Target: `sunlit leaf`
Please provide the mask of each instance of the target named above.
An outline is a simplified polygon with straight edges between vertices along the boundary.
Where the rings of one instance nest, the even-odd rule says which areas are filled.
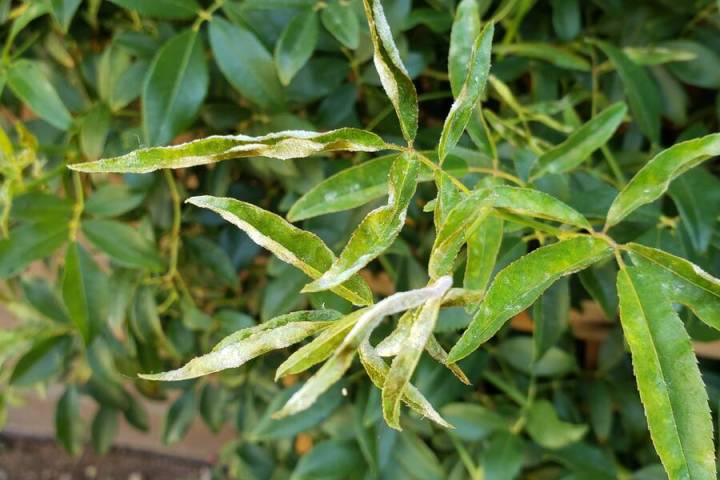
[[[503,238],[503,223],[502,219],[489,215],[481,221],[476,223],[472,229],[466,233],[467,255],[463,286],[468,289],[482,291],[486,289],[492,275]]]
[[[452,92],[454,97],[458,96],[467,77],[472,51],[473,45],[481,30],[479,3],[475,0],[462,0],[457,6],[452,28],[451,35],[448,58],[448,71]]]

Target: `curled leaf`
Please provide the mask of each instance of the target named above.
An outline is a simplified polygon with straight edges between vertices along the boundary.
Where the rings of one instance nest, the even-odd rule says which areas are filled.
[[[342,150],[349,151],[375,152],[389,148],[381,138],[374,133],[354,128],[343,128],[323,133],[307,131],[283,131],[256,137],[244,135],[212,136],[173,146],[144,148],[121,156],[90,162],[74,164],[68,167],[74,170],[91,173],[104,172],[137,173],[146,173],[165,168],[183,168],[214,163],[228,159],[258,156],[281,159],[301,158],[320,153]]]

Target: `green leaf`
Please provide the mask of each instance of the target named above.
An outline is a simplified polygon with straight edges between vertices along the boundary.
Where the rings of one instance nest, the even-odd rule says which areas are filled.
[[[312,292],[330,289],[344,282],[375,258],[384,252],[396,239],[404,225],[408,207],[416,189],[418,172],[418,162],[413,154],[403,154],[396,158],[390,171],[389,178],[389,191],[387,204],[370,212],[362,221],[353,233],[337,260],[325,271],[321,277],[305,286],[302,292]]]
[[[486,438],[495,432],[506,431],[511,428],[511,420],[494,411],[482,405],[475,403],[464,402],[462,403],[451,403],[446,405],[441,408],[441,412],[451,423],[455,425],[455,429],[452,433],[462,440],[469,442],[475,442]]]
[[[490,215],[479,222],[466,234],[467,254],[463,285],[465,289],[484,291],[487,287],[495,267],[503,236],[503,222],[500,218]]]
[[[359,45],[360,33],[360,27],[359,22],[351,3],[338,0],[330,1],[321,12],[321,20],[324,27],[344,46],[352,50],[357,49]]]
[[[29,386],[46,380],[62,371],[64,367],[65,356],[69,352],[71,344],[71,338],[64,336],[57,336],[41,340],[34,344],[33,347],[20,358],[15,365],[9,381],[10,385],[17,386]]]
[[[535,328],[533,333],[534,347],[534,356],[536,360],[541,358],[557,342],[568,327],[570,307],[570,290],[567,278],[562,278],[549,288],[536,302],[533,308],[532,315]]]
[[[720,133],[717,133],[679,143],[659,153],[652,159],[631,179],[614,200],[608,212],[606,226],[614,226],[639,207],[655,200],[664,194],[671,181],[688,170],[698,165],[709,158],[720,154]]]
[[[55,414],[55,423],[56,435],[67,452],[74,456],[81,454],[83,441],[82,435],[83,429],[80,414],[80,397],[77,388],[73,385],[69,385],[58,401]]]
[[[506,209],[513,213],[525,216],[530,216],[554,221],[592,231],[592,227],[586,218],[581,214],[561,201],[550,195],[530,188],[502,186],[497,186],[492,188],[492,195],[487,199],[492,207]]]
[[[682,225],[688,234],[693,248],[700,253],[707,253],[720,215],[720,181],[716,176],[701,168],[697,168],[686,172],[670,184],[668,192],[676,206],[682,220]]]
[[[529,407],[527,422],[527,430],[533,440],[543,447],[551,449],[557,449],[565,447],[580,440],[586,434],[588,429],[586,425],[575,424],[566,422],[559,419],[555,410],[552,404],[545,400],[537,400]]]
[[[7,72],[7,85],[13,93],[17,97],[40,117],[55,127],[61,130],[68,130],[72,123],[72,117],[53,86],[49,81],[43,69],[39,63],[25,59],[21,59],[11,65]]]
[[[91,336],[91,329],[85,285],[78,251],[79,247],[75,241],[67,245],[62,283],[63,298],[70,317],[73,323],[87,344],[90,340]]]
[[[578,368],[575,356],[552,345],[541,358],[537,357],[534,339],[527,336],[514,336],[502,341],[498,346],[497,353],[510,366],[523,373],[537,377],[561,377],[576,372]]]
[[[355,444],[339,440],[326,440],[314,446],[310,452],[302,456],[296,467],[293,471],[290,480],[341,480],[353,477],[355,473],[365,467],[363,457]]]
[[[685,83],[703,88],[716,89],[720,86],[720,59],[715,48],[704,42],[700,43],[685,39],[678,39],[663,44],[662,47],[672,50],[679,51],[691,56],[691,58],[686,58],[669,64],[669,70]]]
[[[82,231],[93,244],[108,255],[114,261],[121,265],[131,268],[146,268],[152,270],[160,270],[164,267],[164,263],[156,249],[155,245],[135,229],[128,225],[114,220],[86,220],[81,223]]]
[[[630,243],[626,246],[633,256],[634,263],[649,263],[658,270],[654,276],[661,278],[663,272],[671,274],[669,278],[663,277],[666,281],[661,284],[662,289],[666,297],[691,309],[695,315],[708,325],[720,331],[720,281],[689,261],[657,249],[634,243]],[[647,264],[644,268],[651,268]]]
[[[9,238],[0,240],[0,278],[7,278],[20,272],[33,261],[47,257],[64,244],[68,237],[68,225],[65,218],[60,217],[45,221],[27,224],[14,228]]]
[[[481,28],[479,4],[476,0],[462,0],[457,6],[451,32],[448,60],[448,70],[453,96],[458,96],[467,77],[474,43],[480,34]]]
[[[245,98],[263,110],[276,111],[282,109],[284,104],[284,93],[283,88],[278,78],[273,57],[253,33],[241,26],[231,23],[216,15],[210,23],[209,36],[213,53],[219,69],[231,85]]]
[[[518,42],[509,44],[498,44],[493,47],[494,54],[503,55],[516,55],[533,59],[542,60],[564,69],[583,71],[590,71],[590,63],[583,57],[563,47],[545,43],[522,43]]]
[[[581,17],[580,0],[552,0],[552,21],[554,29],[559,38],[565,41],[571,40],[578,36],[581,30]]]
[[[108,452],[112,446],[118,431],[118,411],[111,407],[105,406],[101,406],[94,417],[91,428],[92,437],[92,442],[95,452],[102,455]]]
[[[653,442],[668,475],[672,479],[715,479],[716,473],[712,426],[707,395],[689,337],[684,329],[681,321],[664,295],[651,271],[640,267],[627,267],[619,272],[617,286],[620,299],[620,318],[633,361],[633,367]]]
[[[445,120],[438,146],[438,155],[442,164],[447,154],[448,150],[455,146],[460,139],[469,121],[475,107],[484,91],[490,70],[492,41],[494,33],[494,24],[490,23],[484,27],[475,39],[468,66],[467,75],[459,92]]]
[[[403,134],[408,144],[412,144],[417,132],[418,122],[418,102],[415,87],[401,59],[380,0],[363,0],[364,6],[374,50],[373,56],[375,67],[379,75],[381,83],[397,114]]]
[[[187,29],[168,40],[158,52],[153,61],[147,74],[142,94],[142,115],[145,140],[150,145],[166,145],[176,136],[188,128],[194,120],[205,98],[209,83],[209,77],[202,39],[195,30]]]
[[[97,188],[85,202],[84,212],[100,217],[116,217],[131,211],[140,205],[145,197],[145,192],[131,189],[127,184],[120,184],[108,183]]]
[[[366,341],[360,345],[358,351],[360,360],[369,377],[375,386],[380,389],[384,387],[387,376],[390,369],[374,348]],[[448,428],[453,428],[433,407],[430,403],[414,385],[408,383],[405,387],[402,393],[402,401],[423,418],[427,418],[441,426]]]
[[[623,82],[633,116],[640,129],[650,140],[654,144],[658,144],[660,139],[660,97],[657,86],[645,69],[635,63],[621,50],[607,42],[596,40],[592,42],[601,49],[615,66],[619,75]]]
[[[145,0],[110,0],[111,2],[124,8],[133,10],[144,16],[166,19],[190,19],[197,15],[201,8],[199,4],[194,0],[154,0],[149,2]]]
[[[498,432],[491,437],[487,444],[486,448],[483,452],[481,466],[484,476],[483,478],[501,480],[511,480],[515,479],[522,469],[525,458],[525,445],[520,436],[511,432]]]
[[[296,74],[305,64],[312,55],[317,43],[319,28],[317,14],[313,8],[297,14],[286,26],[276,44],[274,56],[279,78],[282,84],[287,86]]]
[[[280,411],[275,414],[277,418],[298,413],[310,407],[322,393],[339,380],[351,365],[356,350],[361,344],[373,331],[384,317],[406,310],[414,308],[430,300],[443,296],[452,283],[451,277],[442,277],[433,284],[424,288],[394,294],[373,305],[345,318],[352,318],[354,325],[328,360],[290,399]]]
[[[106,139],[108,135],[110,127],[110,111],[106,105],[102,103],[98,103],[81,119],[80,138],[80,145],[83,153],[89,160],[95,160],[101,157],[104,150]]]
[[[167,381],[176,381],[199,377],[227,369],[239,367],[252,359],[271,351],[287,347],[299,342],[306,338],[327,328],[340,316],[336,311],[312,311],[310,312],[297,312],[281,316],[257,326],[241,330],[225,338],[209,353],[191,360],[181,368],[162,373],[152,374],[139,374],[141,378],[148,380]]]
[[[319,237],[312,233],[304,231],[290,224],[276,214],[264,210],[251,204],[228,198],[201,196],[188,199],[188,203],[215,211],[228,221],[247,233],[254,242],[270,251],[283,261],[296,267],[312,278],[317,278],[335,262],[335,256]],[[372,302],[372,294],[366,283],[358,275],[349,275],[342,283],[338,282],[331,290],[335,293],[357,305],[366,305]]]
[[[388,372],[382,390],[382,398],[383,416],[390,427],[401,430],[399,421],[400,417],[400,406],[402,397],[419,361],[421,353],[425,348],[434,329],[442,300],[442,295],[426,302],[413,317],[413,322],[410,328],[406,343],[394,359]],[[446,292],[450,285],[448,281]]]
[[[69,165],[71,169],[88,173],[103,172],[146,173],[165,168],[183,168],[214,163],[227,159],[260,156],[285,160],[310,156],[316,154],[341,150],[373,152],[389,148],[380,137],[373,133],[353,128],[342,128],[323,133],[304,131],[286,131],[273,133],[257,137],[243,135],[213,136],[173,146],[140,149],[122,156],[91,162]]]
[[[514,262],[497,274],[478,310],[467,329],[450,352],[448,361],[454,363],[470,354],[497,332],[508,319],[526,309],[551,285],[559,278],[581,270],[611,254],[612,250],[605,241],[592,237],[580,236],[540,248]]]
[[[162,439],[164,444],[169,445],[173,444],[181,440],[185,435],[189,429],[196,415],[197,407],[197,401],[194,389],[189,389],[182,394],[170,407],[167,413],[164,426]]]
[[[52,0],[51,5],[52,13],[64,33],[67,33],[71,22],[82,0]]]
[[[612,136],[624,118],[628,108],[624,103],[618,102],[608,107],[575,131],[562,143],[542,154],[535,165],[533,178],[538,178],[549,173],[564,173],[574,169],[591,156],[593,152],[604,145]]]

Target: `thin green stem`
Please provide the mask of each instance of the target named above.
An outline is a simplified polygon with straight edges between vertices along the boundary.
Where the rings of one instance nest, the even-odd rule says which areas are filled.
[[[425,164],[434,171],[444,172],[448,177],[451,181],[457,188],[465,193],[469,194],[470,192],[469,188],[466,186],[455,177],[442,169],[442,168],[433,162],[423,154],[417,151],[414,151],[417,155],[421,162]]]
[[[77,240],[77,232],[79,228],[81,218],[84,208],[84,195],[82,181],[79,172],[74,172],[72,173],[75,202],[73,209],[73,214],[69,226],[69,239],[73,242]]]
[[[163,172],[171,197],[173,209],[173,221],[170,236],[170,262],[168,270],[165,276],[166,280],[171,280],[177,275],[177,266],[180,238],[181,216],[181,202],[179,193],[173,176],[170,169],[164,169]]]
[[[511,174],[505,172],[496,168],[478,167],[472,166],[468,168],[468,172],[485,173],[511,181],[517,185],[523,187],[527,185],[519,178]]]
[[[612,153],[606,145],[601,146],[601,150],[613,174],[617,180],[621,188],[626,185],[626,179],[616,159]]]
[[[487,370],[483,372],[483,378],[507,395],[512,400],[522,407],[526,404],[526,400],[522,393],[515,387],[511,385],[491,371]]]

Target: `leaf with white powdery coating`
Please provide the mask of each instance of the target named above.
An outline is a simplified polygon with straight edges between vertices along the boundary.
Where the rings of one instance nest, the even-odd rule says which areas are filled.
[[[404,225],[408,207],[416,189],[419,166],[416,157],[412,154],[402,154],[395,160],[389,174],[389,191],[387,204],[370,212],[355,230],[338,258],[332,265],[321,277],[305,286],[302,292],[313,292],[331,289],[345,281],[386,250],[392,244]]]
[[[481,27],[479,5],[476,0],[462,0],[457,6],[455,16],[452,27],[448,58],[448,74],[450,79],[451,89],[454,97],[458,96],[462,88],[463,83],[467,77],[468,69],[472,52],[473,43],[480,33]]]
[[[316,312],[297,312],[279,317],[257,326],[241,330],[232,334],[224,339],[209,353],[193,359],[179,369],[156,374],[139,374],[141,378],[148,380],[169,381],[177,381],[199,377],[227,369],[239,367],[248,361],[268,352],[290,346],[328,327],[341,315],[333,311],[318,311]]]
[[[538,178],[549,173],[562,173],[567,172],[575,168],[588,158],[593,152],[604,145],[611,137],[622,121],[627,111],[626,104],[619,102],[608,107],[575,131],[563,142],[545,153],[539,158],[535,166],[535,172],[532,178]]]
[[[374,48],[374,63],[384,89],[394,107],[398,117],[403,135],[410,146],[417,134],[418,121],[418,102],[416,89],[401,59],[380,0],[363,0],[366,15]]]
[[[322,240],[314,234],[295,227],[279,216],[248,203],[233,199],[208,196],[200,196],[187,199],[188,203],[215,211],[225,219],[247,233],[254,242],[270,251],[281,260],[299,269],[312,278],[318,278],[335,260],[335,256]],[[348,275],[343,282],[335,285],[330,290],[358,306],[372,303],[372,293],[363,279],[356,275]]]
[[[679,143],[659,153],[652,159],[631,179],[614,200],[609,210],[606,223],[608,227],[617,224],[636,209],[659,198],[667,189],[671,181],[678,176],[701,163],[709,158],[720,154],[720,133],[717,133]]]
[[[463,286],[468,289],[482,291],[486,289],[495,266],[503,237],[504,229],[503,220],[491,215],[476,223],[466,236],[467,249],[465,270]]]
[[[707,395],[689,337],[680,319],[663,293],[651,271],[641,267],[628,267],[618,272],[617,287],[620,299],[620,315],[622,327],[631,352],[636,380],[647,418],[652,440],[670,479],[716,479],[716,472],[712,425]]]
[[[612,254],[612,248],[603,240],[587,236],[579,236],[540,248],[512,263],[497,274],[477,312],[467,329],[449,354],[448,362],[456,362],[470,354],[496,333],[508,319],[526,309],[558,278],[574,273]]]
[[[451,277],[443,277],[431,285],[424,288],[397,293],[361,311],[357,318],[353,318],[354,325],[330,358],[290,399],[281,410],[275,414],[276,418],[294,414],[310,407],[320,395],[341,378],[350,366],[354,357],[355,352],[363,341],[364,342],[384,317],[417,307],[432,299],[442,297],[451,285],[452,281]]]
[[[377,388],[383,388],[389,368],[385,362],[372,347],[367,341],[362,343],[358,350],[360,360],[370,379]],[[443,419],[441,415],[434,409],[430,403],[415,386],[411,384],[407,384],[403,392],[402,400],[410,408],[423,417],[431,420],[441,426],[447,428],[455,428]]]
[[[264,157],[282,159],[301,158],[316,154],[341,150],[349,151],[375,152],[389,148],[377,134],[354,128],[342,128],[323,133],[307,131],[283,131],[256,137],[242,135],[212,136],[178,145],[140,149],[125,155],[96,161],[69,165],[71,169],[88,173],[105,172],[130,173],[146,173],[165,168],[183,168],[214,163],[232,158],[255,157]]]
[[[472,113],[485,88],[490,69],[491,57],[491,50],[494,31],[494,24],[490,23],[484,27],[475,40],[466,77],[463,85],[445,120],[438,146],[438,155],[442,163],[449,149],[455,146],[460,139],[470,119]]]

